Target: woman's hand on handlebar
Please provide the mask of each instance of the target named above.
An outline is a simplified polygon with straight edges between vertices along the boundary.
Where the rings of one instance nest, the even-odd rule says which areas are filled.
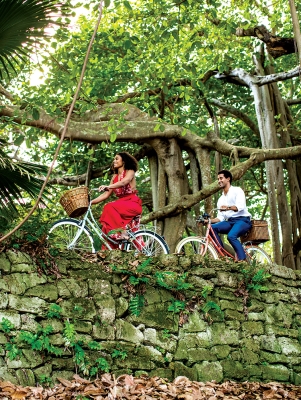
[[[107,185],[103,185],[98,188],[99,192],[108,191],[110,190],[108,186]]]

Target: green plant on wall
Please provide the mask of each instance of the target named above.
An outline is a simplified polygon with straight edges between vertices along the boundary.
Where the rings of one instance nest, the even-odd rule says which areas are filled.
[[[39,326],[35,334],[31,332],[25,331],[20,331],[19,340],[29,344],[32,350],[36,350],[41,352],[45,351],[50,354],[53,354],[57,356],[62,356],[62,349],[52,345],[50,341],[49,335],[53,332],[53,327],[50,325],[48,325],[44,328]]]
[[[175,314],[180,313],[180,312],[185,310],[186,304],[186,302],[184,301],[173,299],[172,298],[172,302],[168,307],[168,311],[173,312]]]
[[[143,295],[137,294],[130,298],[129,305],[129,310],[133,315],[138,316],[140,315],[144,306],[145,298]]]
[[[169,290],[180,291],[190,289],[193,287],[191,283],[186,282],[187,278],[187,273],[181,274],[180,275],[175,272],[171,271],[159,271],[154,274],[156,275],[155,276],[156,282],[159,286]]]
[[[58,304],[52,303],[51,305],[50,303],[49,309],[46,315],[48,319],[55,318],[60,319],[62,316],[62,309]]]
[[[109,372],[109,366],[106,360],[101,357],[97,359],[93,364],[89,358],[88,358],[84,348],[86,346],[91,350],[97,351],[101,350],[101,345],[95,341],[91,341],[85,344],[83,340],[79,340],[73,324],[66,320],[63,332],[63,336],[65,343],[66,349],[73,351],[73,358],[75,365],[76,372],[81,371],[84,375],[88,375],[92,376],[96,375],[100,371]]]
[[[243,297],[243,305],[244,313],[246,320],[248,317],[248,308],[251,304],[250,297],[249,299],[250,292],[255,291],[265,291],[269,289],[263,284],[272,276],[263,268],[259,268],[255,262],[242,268],[241,267],[242,279],[239,283],[238,287],[234,294],[238,297]]]

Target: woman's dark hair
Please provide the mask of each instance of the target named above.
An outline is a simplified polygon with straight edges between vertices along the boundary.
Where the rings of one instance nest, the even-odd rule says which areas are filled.
[[[133,170],[135,173],[138,169],[138,161],[132,155],[127,152],[120,152],[116,154],[119,155],[122,159],[124,163],[124,169],[127,170]],[[116,173],[119,171],[116,169],[113,171]]]
[[[232,182],[232,178],[233,180],[231,172],[227,170],[222,170],[218,172],[218,175],[223,174],[225,178],[230,178],[230,185]]]

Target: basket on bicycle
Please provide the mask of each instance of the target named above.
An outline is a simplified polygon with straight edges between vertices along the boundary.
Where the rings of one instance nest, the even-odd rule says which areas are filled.
[[[89,204],[88,187],[83,186],[68,190],[60,199],[60,203],[64,209],[70,217],[78,217],[84,214],[88,210]]]
[[[258,244],[263,243],[269,240],[270,240],[267,221],[263,220],[252,220],[252,227],[246,234],[239,238],[242,243],[249,242],[251,242],[255,244]]]

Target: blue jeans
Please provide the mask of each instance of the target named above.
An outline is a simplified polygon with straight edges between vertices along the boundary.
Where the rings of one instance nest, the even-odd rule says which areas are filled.
[[[230,217],[227,221],[223,221],[213,224],[212,223],[212,228],[218,240],[223,248],[223,244],[219,235],[219,233],[224,234],[228,234],[227,237],[229,242],[234,249],[238,260],[245,260],[246,256],[241,243],[238,239],[241,236],[251,229],[252,225],[249,217]]]

